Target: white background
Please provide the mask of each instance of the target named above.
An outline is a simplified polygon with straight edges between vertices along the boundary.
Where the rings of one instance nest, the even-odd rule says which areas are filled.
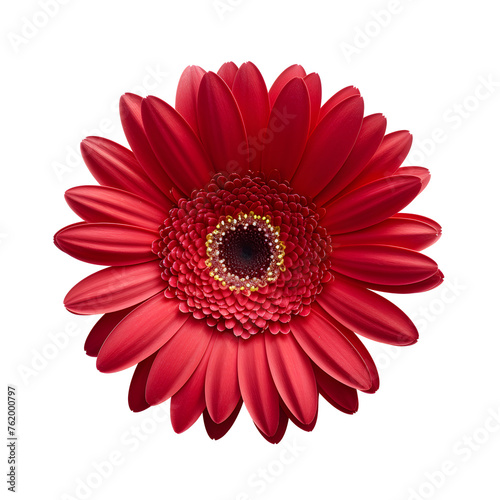
[[[8,383],[18,386],[19,444],[18,499],[118,498],[214,499],[296,499],[391,500],[499,498],[500,433],[498,291],[498,221],[500,80],[498,15],[491,0],[469,2],[417,0],[337,1],[202,0],[182,1],[57,0],[48,1],[50,16],[43,14],[42,0],[3,2],[1,18],[1,220],[2,392]],[[416,320],[422,337],[417,345],[399,350],[366,342],[381,369],[381,389],[374,395],[361,394],[359,414],[349,417],[322,403],[317,428],[308,434],[291,425],[281,444],[273,446],[260,437],[244,409],[230,433],[218,443],[207,438],[201,420],[185,434],[175,435],[162,409],[133,415],[126,406],[131,370],[113,375],[100,374],[83,350],[84,338],[95,320],[66,313],[61,301],[71,286],[96,269],[59,252],[51,243],[55,231],[77,220],[63,201],[63,192],[72,186],[94,182],[78,155],[78,144],[85,135],[102,135],[125,144],[115,104],[125,91],[157,95],[173,104],[177,81],[184,67],[192,63],[214,71],[227,60],[256,62],[269,85],[284,68],[295,62],[321,75],[325,99],[349,83],[358,86],[365,99],[366,113],[383,112],[388,120],[388,130],[409,129],[414,135],[413,160],[431,169],[433,180],[410,210],[435,218],[444,228],[444,237],[427,253],[439,262],[447,281],[435,291],[413,296],[393,296],[394,301]],[[116,459],[113,469],[96,473],[95,465],[111,458]],[[6,447],[0,459],[6,465]]]

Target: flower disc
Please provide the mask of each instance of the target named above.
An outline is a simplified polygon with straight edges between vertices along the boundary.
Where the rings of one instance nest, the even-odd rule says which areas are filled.
[[[319,216],[313,203],[293,192],[287,181],[266,180],[262,174],[248,173],[244,176],[217,174],[206,189],[195,191],[190,198],[179,200],[178,207],[172,208],[160,230],[160,238],[154,244],[154,252],[161,258],[162,278],[169,284],[165,294],[183,301],[181,308],[222,331],[230,330],[236,335],[246,338],[268,328],[274,333],[288,333],[290,317],[296,314],[307,315],[314,297],[321,291],[323,281],[330,280],[328,254],[331,250],[330,239],[325,230],[318,224]]]

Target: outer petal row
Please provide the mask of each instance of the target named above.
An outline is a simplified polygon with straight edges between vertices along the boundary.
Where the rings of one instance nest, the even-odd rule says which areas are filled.
[[[157,238],[157,233],[149,229],[122,224],[108,223],[87,223],[83,222],[68,226],[59,231],[53,238],[56,246],[73,257],[91,264],[125,266],[156,260],[157,258],[151,249],[152,242]]]
[[[331,181],[342,166],[352,149],[358,135],[363,119],[363,101],[361,97],[355,96],[343,101],[329,112],[317,126],[307,141],[307,145],[298,168],[290,183],[303,194],[314,197]]]
[[[394,215],[410,203],[420,192],[422,185],[421,179],[414,176],[398,175],[377,180],[362,186],[336,200],[326,207],[328,211],[321,224],[327,229],[330,234],[337,234],[360,230],[378,223]]]
[[[169,339],[173,337],[189,317],[180,312],[176,301],[166,299],[163,293],[159,293],[136,308],[117,325],[106,339],[98,354],[97,361],[97,368],[101,371],[106,373],[119,371],[135,365],[161,348]]]
[[[418,333],[413,323],[403,311],[386,299],[367,289],[353,285],[338,278],[326,285],[317,300],[318,304],[331,316],[350,329],[357,333],[375,341],[396,345],[410,345],[416,342],[418,338]]]
[[[405,285],[418,282],[431,277],[437,272],[438,266],[433,260],[418,252],[398,247],[381,245],[359,245],[343,246],[334,250],[332,256],[332,269],[350,277],[364,281],[386,285]]]
[[[164,194],[159,190],[139,164],[133,153],[117,143],[100,137],[87,137],[81,144],[82,156],[88,168],[99,184],[124,190],[135,194],[142,198],[152,201],[159,206],[170,205]]]
[[[204,75],[200,83],[197,106],[200,137],[211,159],[216,171],[223,172],[242,172],[248,170],[248,145],[246,132],[240,112],[233,95],[225,82],[215,73],[209,72]]]
[[[102,186],[88,185],[90,186],[80,186],[69,189],[65,194],[66,201],[72,210],[86,222],[111,222],[141,227],[153,230],[157,230],[165,218],[165,210],[136,195],[119,189]]]
[[[342,234],[337,234],[333,239],[332,244],[333,248],[345,245],[367,245],[376,244],[393,246],[406,248],[419,251],[428,247],[437,241],[441,235],[441,229],[439,225],[430,219],[426,220],[417,219],[410,214],[395,214],[395,215],[379,223],[360,230]]]
[[[85,278],[72,288],[65,297],[64,304],[69,311],[78,314],[96,314],[107,313],[121,310],[138,304],[166,288],[166,283],[161,279],[159,261],[155,261],[129,266],[114,266],[104,269]]]
[[[282,409],[301,428],[311,430],[316,423],[318,388],[330,402],[343,411],[351,413],[357,410],[357,393],[349,385],[368,392],[378,388],[378,377],[372,360],[363,345],[351,331],[339,325],[323,311],[316,307],[309,321],[295,322],[292,335],[273,335],[268,333],[249,342],[242,342],[232,336],[216,332],[198,321],[176,313],[173,309],[165,316],[163,297],[159,294],[134,310],[118,323],[99,350],[98,367],[106,371],[120,370],[138,362],[129,390],[129,403],[133,411],[139,411],[172,397],[171,414],[175,432],[182,432],[195,422],[205,409],[204,418],[215,438],[224,430],[229,430],[229,424],[240,407],[240,391],[252,417],[261,432],[272,442],[281,439],[285,426]],[[143,321],[154,314],[158,321],[146,325]],[[156,350],[151,352],[152,339]],[[225,391],[234,384],[234,390]]]

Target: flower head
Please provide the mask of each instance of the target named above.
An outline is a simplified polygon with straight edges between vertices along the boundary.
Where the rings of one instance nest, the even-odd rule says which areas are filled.
[[[156,97],[123,96],[119,108],[130,150],[103,138],[89,137],[82,142],[82,156],[100,186],[76,186],[65,193],[68,204],[84,221],[62,229],[55,236],[56,245],[71,256],[89,263],[108,266],[79,282],[64,298],[67,309],[78,314],[104,314],[89,334],[85,347],[102,372],[116,372],[136,365],[129,392],[129,406],[136,412],[170,399],[171,422],[176,432],[187,430],[202,414],[208,434],[217,440],[231,428],[243,403],[263,437],[277,443],[283,436],[289,419],[304,430],[312,430],[316,422],[319,394],[339,410],[353,414],[358,408],[357,391],[376,392],[379,382],[376,367],[358,335],[394,345],[412,345],[419,335],[410,319],[392,303],[375,292],[410,293],[431,290],[444,279],[435,262],[419,252],[440,238],[440,225],[425,217],[401,212],[429,182],[429,172],[422,167],[400,167],[411,146],[411,136],[406,130],[385,134],[386,120],[380,113],[363,117],[363,100],[355,87],[343,89],[321,105],[321,84],[317,73],[307,74],[297,64],[285,70],[268,90],[256,65],[226,63],[216,74],[191,65],[181,75],[174,108]]]

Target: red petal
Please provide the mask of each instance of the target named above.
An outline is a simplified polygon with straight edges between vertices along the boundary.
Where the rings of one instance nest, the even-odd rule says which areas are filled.
[[[129,408],[134,412],[140,412],[150,407],[145,398],[145,390],[147,381],[152,365],[157,354],[156,352],[142,361],[137,365],[132,378],[129,389],[128,398]]]
[[[441,234],[436,228],[425,222],[408,218],[400,218],[397,213],[396,215],[377,224],[367,228],[358,231],[336,235],[332,242],[334,248],[338,246],[349,245],[380,244],[401,247],[419,251],[428,247],[437,241]]]
[[[343,383],[356,389],[365,390],[371,388],[371,378],[363,359],[348,339],[330,322],[323,316],[319,314],[313,309],[308,317],[296,317],[291,324],[292,333],[299,344],[312,361],[331,376]]]
[[[199,364],[189,379],[178,392],[173,395],[171,399],[170,410],[170,415],[173,428],[176,433],[182,433],[193,425],[202,413],[206,407],[204,386],[207,368],[214,342],[217,336],[213,335],[205,353]]]
[[[209,362],[206,375],[205,390],[205,396],[207,409],[213,421],[219,424],[229,418],[241,398],[238,382],[237,362],[239,339],[230,332],[217,333],[218,336],[215,342]]]
[[[233,62],[225,62],[219,69],[217,73],[226,83],[231,90],[235,77],[238,70],[238,66]]]
[[[130,265],[150,261],[157,258],[151,249],[152,242],[157,238],[157,233],[150,230],[138,227],[111,223],[87,223],[83,222],[68,226],[60,230],[54,237],[55,244],[60,249],[75,258],[92,264],[103,265]]]
[[[242,403],[242,399],[240,401],[231,415],[227,420],[219,424],[215,423],[211,418],[207,410],[204,411],[203,414],[204,423],[207,433],[211,439],[216,440],[221,439],[230,429],[234,423],[241,409]]]
[[[170,192],[174,184],[158,161],[150,145],[144,129],[143,121],[141,111],[142,103],[144,99],[140,96],[130,93],[125,93],[120,100],[120,114],[123,128],[129,144],[136,158],[148,176],[161,191],[171,198]]]
[[[408,176],[393,176],[372,182],[348,193],[327,206],[327,213],[321,223],[331,235],[359,230],[378,223],[397,213],[412,201],[419,194],[421,187],[421,181],[418,177]]]
[[[124,190],[133,193],[158,205],[170,207],[170,202],[166,200],[165,196],[153,183],[139,164],[131,151],[118,144],[106,139],[98,137],[87,137],[81,144],[81,152],[84,160],[89,170],[99,184]]]
[[[289,420],[284,410],[280,407],[279,416],[279,420],[278,427],[276,431],[273,435],[266,435],[262,430],[257,427],[258,430],[265,439],[272,444],[276,444],[280,442],[284,436],[287,426]]]
[[[151,96],[143,101],[142,112],[146,133],[152,148],[165,171],[174,181],[179,190],[189,195],[193,189],[201,187],[208,183],[214,172],[207,154],[196,135],[188,124],[176,110],[160,99]]]
[[[273,169],[279,169],[282,178],[291,179],[299,163],[305,148],[308,136],[310,123],[310,105],[308,91],[302,78],[294,78],[283,88],[271,110],[266,138],[264,142],[265,146],[262,155],[262,171],[268,175]]]
[[[372,289],[375,290],[390,293],[407,294],[424,292],[435,288],[443,282],[444,276],[442,272],[439,270],[432,276],[422,281],[405,285],[385,285],[362,281],[349,278],[346,276],[342,275],[342,279],[345,280],[354,285]]]
[[[304,195],[314,197],[332,180],[347,158],[357,138],[363,118],[363,101],[361,97],[356,96],[344,101],[333,109],[317,126],[308,141],[303,156],[292,180],[291,185],[297,189]]]
[[[411,175],[416,176],[420,178],[422,182],[422,186],[421,191],[426,188],[430,180],[431,176],[429,170],[425,168],[416,166],[412,166],[408,167],[402,167],[396,170],[395,175]]]
[[[243,64],[239,69],[234,80],[232,91],[242,115],[248,137],[250,169],[254,171],[260,171],[261,154],[263,147],[259,139],[267,126],[270,111],[268,94],[265,82],[260,72],[254,64],[249,62]]]
[[[295,64],[285,69],[278,77],[271,87],[269,91],[269,97],[270,105],[272,108],[278,96],[286,85],[293,79],[297,77],[301,79],[306,76],[306,72],[302,66]]]
[[[369,352],[363,343],[355,333],[344,325],[336,320],[323,309],[317,305],[316,305],[318,312],[326,317],[331,323],[337,327],[354,347],[362,358],[370,374],[371,380],[371,385],[369,389],[363,391],[363,392],[372,393],[376,392],[379,388],[380,383],[377,368]]]
[[[220,77],[210,72],[204,75],[200,85],[198,99],[198,121],[201,139],[211,159],[216,171],[230,173],[235,172],[240,173],[248,170],[248,145],[245,129],[239,109],[229,88]]]
[[[309,135],[316,126],[318,120],[322,97],[322,90],[320,76],[316,73],[312,73],[307,75],[304,79],[304,81],[308,89],[311,107],[311,113],[310,126]]]
[[[377,151],[360,175],[356,178],[354,182],[345,189],[350,192],[354,189],[377,179],[393,175],[406,157],[411,147],[412,141],[412,135],[407,131],[396,131],[385,136],[382,141]]]
[[[118,267],[114,266],[99,271],[82,280],[69,291],[64,300],[65,307],[70,311],[77,314],[101,314],[121,310],[140,303],[166,288],[167,284],[161,277],[161,271],[158,260],[132,266]]]
[[[344,384],[331,377],[325,372],[315,365],[313,366],[320,394],[333,406],[339,410],[349,414],[353,414],[357,411],[359,406],[358,401],[357,390]]]
[[[66,201],[72,210],[80,217],[87,222],[114,222],[157,230],[165,218],[166,211],[135,195],[119,189],[101,186],[90,185],[88,186],[80,186],[69,189],[65,194]]]
[[[178,300],[166,299],[163,293],[159,293],[136,308],[118,324],[105,341],[99,353],[97,360],[97,370],[108,373],[120,371],[136,364],[152,354],[165,344],[182,326],[189,317],[178,310]]]
[[[238,375],[241,392],[247,410],[258,428],[268,436],[272,436],[277,433],[280,415],[280,408],[278,391],[274,385],[267,358],[264,335],[260,334],[240,343],[238,354]]]
[[[318,414],[318,410],[317,410],[314,418],[310,423],[306,424],[303,423],[298,420],[297,419],[283,403],[282,404],[282,409],[285,413],[291,422],[301,429],[307,432],[311,431],[315,428],[317,421]]]
[[[273,335],[266,330],[265,335],[266,349],[270,370],[275,384],[281,397],[288,408],[300,422],[307,424],[311,423],[315,417],[317,408],[317,388],[311,363],[308,357],[300,347],[292,335],[281,334]]]
[[[408,316],[391,302],[371,291],[351,285],[344,281],[337,278],[325,285],[323,290],[317,299],[318,304],[331,316],[355,332],[373,340],[394,345],[412,345],[418,340],[418,332]]]
[[[166,341],[159,351],[151,369],[146,388],[146,399],[150,405],[160,404],[168,399],[178,391],[184,385],[194,372],[206,351],[214,330],[208,327],[205,322],[196,319],[189,315],[187,320],[171,338]]]
[[[353,180],[359,175],[378,148],[384,135],[386,127],[386,118],[381,114],[374,114],[364,118],[356,141],[348,157],[340,169],[327,186],[318,195],[314,200],[319,206],[329,202]]]
[[[359,90],[352,86],[348,86],[335,94],[321,107],[318,120],[320,121],[335,107],[343,101],[348,98],[355,96],[359,96],[360,94]]]
[[[135,306],[123,310],[105,314],[99,319],[90,332],[85,342],[84,349],[87,355],[93,357],[97,357],[98,353],[106,339],[119,322],[133,310],[137,307]]]
[[[431,226],[435,229],[436,232],[440,237],[442,230],[441,226],[435,221],[427,217],[415,214],[405,213],[397,213],[391,218],[403,219],[407,219],[421,222]]]
[[[398,247],[381,245],[355,245],[353,246],[342,246],[334,250],[332,260],[332,269],[350,277],[358,280],[385,285],[406,285],[424,280],[435,274],[438,268],[437,264],[430,258],[416,251]]]
[[[180,113],[199,137],[199,132],[197,116],[197,103],[199,87],[204,74],[207,72],[198,66],[188,66],[181,75],[177,89],[175,105],[176,110]]]

